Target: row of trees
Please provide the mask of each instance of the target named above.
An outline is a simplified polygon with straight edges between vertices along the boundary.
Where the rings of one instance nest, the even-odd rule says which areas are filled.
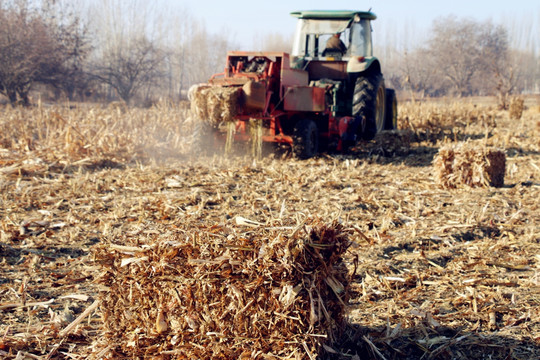
[[[145,100],[151,100],[159,96],[177,99],[183,97],[190,85],[206,81],[210,75],[222,70],[225,56],[230,44],[226,37],[208,33],[203,23],[194,18],[185,10],[174,16],[166,15],[167,9],[157,7],[145,0],[132,0],[129,5],[120,0],[100,0],[89,11],[93,20],[92,42],[94,50],[88,61],[90,75],[110,97],[116,95],[128,103],[136,96]]]
[[[11,3],[0,2],[0,93],[4,95],[13,103],[19,101],[25,104],[29,104],[29,95],[32,85],[39,83],[50,85],[67,93],[72,94],[76,85],[84,75],[84,63],[89,51],[87,35],[78,17],[63,13],[64,9],[46,3],[39,9],[29,7],[28,2],[18,1]]]
[[[81,9],[84,2],[49,0],[0,0],[0,93],[12,103],[30,104],[29,93],[33,87],[44,86],[58,96],[64,96],[71,100],[92,97],[119,98],[130,104],[134,99],[142,100],[154,99],[158,96],[180,98],[191,84],[202,82],[220,69],[230,42],[224,36],[208,34],[202,23],[184,13],[175,18],[158,13],[151,2],[135,0],[128,3],[118,0],[98,0]]]
[[[460,19],[452,16],[435,20],[430,30],[430,34],[426,41],[410,50],[397,53],[395,49],[384,49],[386,69],[387,74],[390,73],[390,81],[395,88],[408,91],[419,96],[448,96],[494,95],[498,97],[500,106],[507,108],[510,94],[537,91],[540,86],[540,57],[533,51],[526,51],[512,46],[507,28],[501,25],[494,24],[490,21],[480,22],[469,19]],[[534,79],[527,83],[526,79]]]
[[[0,91],[10,102],[28,104],[30,90],[39,86],[53,92],[56,97],[64,96],[70,99],[84,99],[90,97],[119,98],[130,104],[135,99],[144,101],[163,97],[175,99],[181,98],[192,84],[206,81],[210,75],[222,69],[226,51],[237,47],[224,35],[207,33],[203,22],[194,18],[185,10],[174,12],[144,0],[94,0],[90,2],[83,0],[0,0]],[[540,58],[534,48],[525,50],[512,46],[507,28],[493,23],[448,17],[434,21],[426,41],[404,48],[389,40],[382,46],[376,31],[375,53],[382,61],[387,81],[394,88],[421,96],[468,95],[498,95],[502,107],[507,106],[509,94],[526,91],[538,91],[540,75]],[[285,50],[290,48],[289,39],[278,34],[272,34],[256,40],[265,47],[253,50]]]

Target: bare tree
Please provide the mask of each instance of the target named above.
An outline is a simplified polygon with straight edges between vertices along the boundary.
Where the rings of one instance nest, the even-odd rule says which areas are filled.
[[[223,71],[227,51],[230,50],[230,44],[225,36],[209,34],[204,25],[204,23],[194,22],[191,37],[185,42],[186,52],[184,65],[187,69],[187,83],[192,84],[206,82],[211,75],[217,72]]]
[[[153,83],[163,76],[162,67],[165,57],[164,52],[156,47],[152,42],[144,37],[131,42],[127,45],[109,49],[94,67],[94,76],[101,81],[115,89],[122,100],[129,104],[134,96],[140,89]]]
[[[167,49],[165,62],[167,78],[166,78],[167,96],[172,99],[180,99],[184,98],[190,85],[192,85],[193,69],[190,69],[191,59],[193,56],[190,46],[191,42],[198,27],[198,22],[184,9],[182,12],[168,19],[169,23],[168,28],[171,29],[169,40],[165,46]],[[204,42],[206,40],[200,39]]]
[[[513,56],[509,48],[509,39],[508,32],[505,27],[488,22],[481,25],[478,39],[481,47],[481,57],[479,60],[482,66],[479,72],[479,83],[485,87],[488,93],[492,93],[497,95],[500,108],[507,109],[509,105],[509,95],[514,92],[519,80],[519,68],[517,65],[517,58]]]
[[[224,31],[218,34],[213,34],[208,31],[204,21],[198,20],[185,11],[174,17],[167,19],[170,31],[167,35],[163,37],[161,47],[166,49],[166,60],[164,64],[165,81],[161,82],[162,88],[155,90],[160,90],[171,98],[176,99],[181,99],[185,97],[190,86],[197,83],[206,82],[212,75],[223,71],[227,50],[233,50],[237,47],[229,41],[227,36],[228,32]]]
[[[55,84],[61,81],[67,82],[66,77],[73,73],[73,68],[68,65],[76,61],[83,62],[84,52],[83,48],[84,36],[79,30],[78,18],[71,18],[72,22],[58,22],[41,8],[33,7],[29,1],[19,0],[14,2],[0,2],[0,93],[4,94],[12,104],[18,101],[25,105],[29,105],[29,93],[33,84],[37,82]],[[73,83],[73,78],[68,81]]]
[[[508,29],[509,36],[510,60],[514,68],[514,72],[517,72],[517,77],[515,91],[518,92],[524,91],[534,93],[540,93],[540,36],[537,35],[540,33],[540,8],[535,12],[531,12],[519,17],[508,17],[504,19],[505,28]]]
[[[115,94],[127,103],[132,103],[134,98],[145,93],[150,97],[153,88],[165,79],[168,73],[168,56],[171,49],[167,45],[170,30],[166,28],[165,18],[169,15],[164,13],[163,8],[154,6],[154,3],[138,0],[127,2],[119,0],[102,0],[95,3],[90,16],[94,19],[93,26],[95,52],[93,54],[91,63],[93,77],[113,90]]]
[[[49,55],[50,59],[41,70],[38,81],[51,85],[55,88],[65,93],[70,100],[73,100],[76,92],[82,93],[88,89],[89,83],[86,66],[88,56],[91,50],[87,24],[82,21],[79,13],[72,7],[74,3],[65,4],[55,1],[44,3],[43,15],[51,31],[51,36],[55,39],[56,45],[56,51]]]
[[[48,60],[47,56],[55,47],[45,23],[38,15],[36,11],[31,10],[27,3],[22,0],[7,7],[0,7],[0,92],[6,96],[12,104],[19,100],[25,104],[29,103],[28,94],[31,86],[38,76],[41,69]]]
[[[475,21],[467,19],[458,19],[454,16],[442,18],[435,21],[432,28],[432,37],[429,43],[430,55],[435,62],[437,69],[441,72],[452,87],[455,94],[462,96],[472,94],[472,79],[480,67],[479,59],[482,53],[479,43],[479,26]]]
[[[410,91],[412,99],[417,93],[420,97],[429,96],[434,96],[441,95],[444,91],[444,79],[442,79],[440,74],[437,70],[437,65],[431,54],[430,50],[425,48],[419,48],[409,53],[405,53],[403,57],[403,65],[400,70],[401,76],[401,82],[400,86]]]
[[[503,25],[495,25],[490,22],[480,22],[467,19],[460,19],[452,16],[436,20],[433,25],[428,57],[434,61],[434,68],[439,77],[434,79],[440,84],[446,81],[444,85],[450,87],[453,93],[462,96],[477,94],[484,95],[497,95],[500,108],[507,108],[509,95],[516,91],[522,78],[523,67],[518,63],[522,62],[523,56],[514,56],[517,52],[510,47],[508,31]]]

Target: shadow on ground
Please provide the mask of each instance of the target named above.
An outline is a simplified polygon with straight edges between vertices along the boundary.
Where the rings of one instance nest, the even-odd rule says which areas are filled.
[[[332,349],[335,353],[330,350],[321,359],[335,360],[352,359],[398,359],[402,360],[425,359],[484,359],[488,360],[507,359],[540,359],[540,347],[537,341],[525,335],[520,339],[499,335],[495,332],[483,333],[477,333],[449,327],[439,327],[435,328],[423,323],[411,328],[375,329],[357,324],[349,324],[345,333]]]

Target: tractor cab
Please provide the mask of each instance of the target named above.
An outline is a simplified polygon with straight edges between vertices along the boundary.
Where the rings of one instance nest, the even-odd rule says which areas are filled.
[[[345,62],[346,72],[360,72],[366,70],[371,64],[373,59],[370,21],[376,19],[376,15],[370,12],[354,11],[298,11],[290,14],[298,19],[295,37],[291,54],[294,67],[304,69],[310,62],[331,61]],[[338,38],[330,41],[335,44],[341,41],[344,46],[337,49],[336,47],[326,48],[329,41],[333,36]]]

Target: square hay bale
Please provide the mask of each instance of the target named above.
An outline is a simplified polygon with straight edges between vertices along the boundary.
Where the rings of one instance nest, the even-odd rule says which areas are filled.
[[[348,301],[349,275],[341,256],[349,246],[348,232],[337,223],[326,225],[313,220],[306,224],[285,230],[261,227],[236,235],[220,227],[204,229],[196,228],[173,238],[138,247],[105,245],[96,250],[96,258],[105,270],[98,281],[105,287],[100,295],[103,318],[103,333],[108,342],[116,346],[117,355],[132,358],[149,358],[162,354],[172,359],[276,359],[284,357],[294,359],[313,359],[322,349],[322,345],[335,341],[344,327],[345,305]]]
[[[513,97],[510,102],[509,109],[509,114],[511,119],[519,120],[522,117],[525,106],[524,105],[524,99],[520,97]]]
[[[238,112],[239,102],[241,91],[241,87],[229,87],[215,86],[204,84],[191,86],[188,94],[191,106],[192,117],[197,121],[201,121],[209,123],[213,125],[217,125],[222,122],[231,122]]]
[[[473,187],[491,186],[500,187],[504,185],[504,179],[506,167],[506,156],[504,151],[498,149],[486,148],[482,146],[475,146],[469,143],[460,143],[456,144],[449,144],[440,148],[438,153],[433,162],[435,177],[438,184],[445,188],[455,188],[460,185],[467,185]]]

